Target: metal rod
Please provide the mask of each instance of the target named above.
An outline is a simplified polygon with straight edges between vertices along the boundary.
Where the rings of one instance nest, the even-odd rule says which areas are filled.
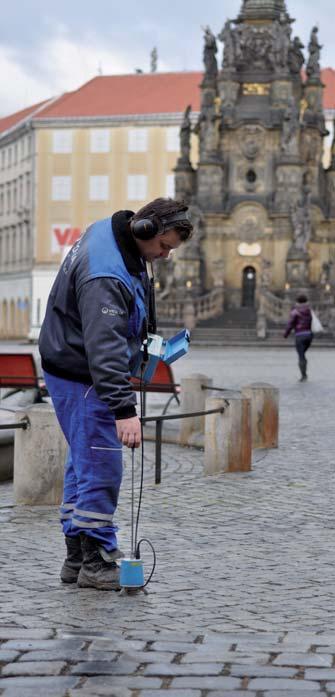
[[[221,408],[214,409],[212,410],[195,412],[178,414],[174,415],[161,415],[141,418],[141,422],[146,423],[152,421],[157,421],[157,422],[165,420],[172,420],[176,419],[189,418],[195,416],[201,416],[209,414],[218,413],[223,413],[225,408],[221,407]]]
[[[132,451],[132,460],[131,487],[131,558],[134,558],[134,466],[135,450],[133,446]]]
[[[20,428],[25,430],[26,429],[28,428],[28,421],[21,421],[23,422],[16,423],[4,424],[0,424],[0,430],[5,430],[20,429]]]
[[[162,428],[163,424],[162,420],[156,420],[156,436],[155,441],[156,439],[155,454],[155,483],[160,485],[161,481],[161,456],[162,434]]]

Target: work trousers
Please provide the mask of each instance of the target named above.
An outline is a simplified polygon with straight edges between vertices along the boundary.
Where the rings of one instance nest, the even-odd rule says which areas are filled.
[[[114,523],[113,517],[117,506],[122,477],[122,446],[117,436],[114,416],[108,407],[98,396],[93,386],[63,379],[49,374],[45,372],[46,385],[53,403],[59,423],[69,446],[67,460],[65,464],[63,502],[61,506],[61,519],[64,535],[73,537],[83,533],[98,540],[107,551],[111,551],[117,547],[116,533],[118,528]]]
[[[298,354],[299,360],[299,366],[301,373],[302,377],[306,377],[307,371],[307,360],[305,355],[312,342],[313,337],[311,333],[310,334],[300,335],[296,335],[295,344],[296,342],[296,350]]]

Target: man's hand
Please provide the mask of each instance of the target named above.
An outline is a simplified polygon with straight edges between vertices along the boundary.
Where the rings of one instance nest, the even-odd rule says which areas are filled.
[[[126,419],[119,419],[115,421],[116,425],[117,433],[118,437],[122,444],[130,448],[138,448],[141,443],[141,424],[138,416],[134,416]]]

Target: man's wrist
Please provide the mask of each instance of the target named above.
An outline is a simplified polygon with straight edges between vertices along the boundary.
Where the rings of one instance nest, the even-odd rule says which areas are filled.
[[[128,406],[115,410],[114,414],[116,420],[131,418],[137,415],[136,408],[133,404],[132,406]]]

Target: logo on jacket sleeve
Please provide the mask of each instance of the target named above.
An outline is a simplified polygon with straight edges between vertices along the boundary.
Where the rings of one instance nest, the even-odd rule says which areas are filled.
[[[111,307],[103,306],[101,310],[102,314],[112,316],[124,316],[126,312],[116,307]]]

